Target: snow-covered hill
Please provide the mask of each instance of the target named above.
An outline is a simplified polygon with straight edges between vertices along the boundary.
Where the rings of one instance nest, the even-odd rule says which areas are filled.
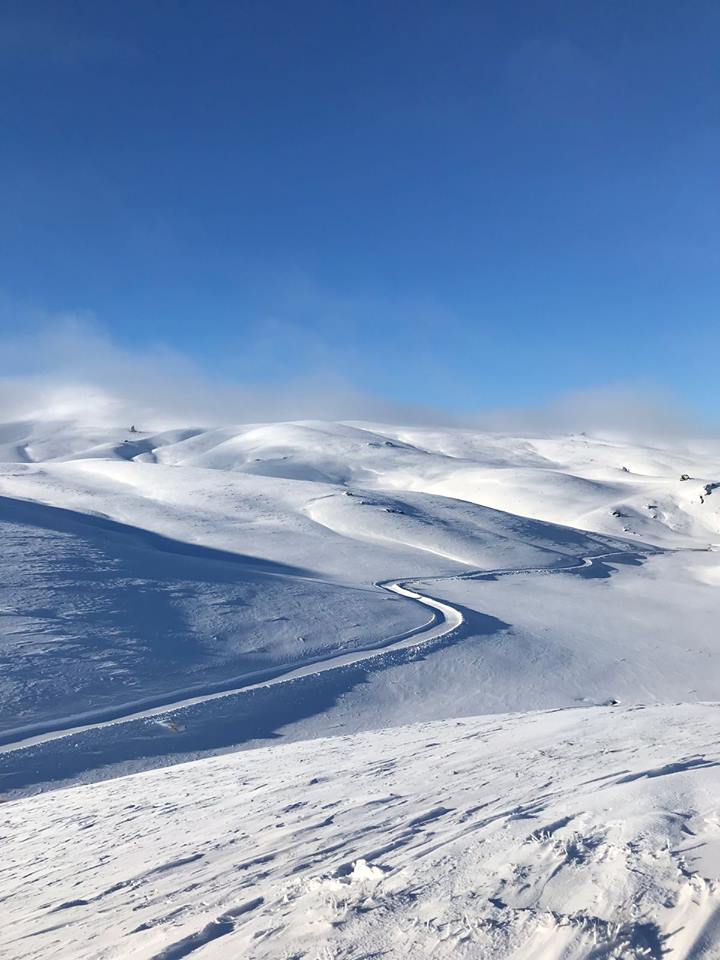
[[[12,897],[11,956],[145,957],[226,956],[341,958],[410,956],[533,957],[712,957],[716,904],[714,706],[720,684],[720,487],[720,443],[640,443],[592,436],[517,436],[360,423],[303,422],[151,431],[75,419],[30,419],[0,426],[0,773],[11,858],[2,890]],[[31,898],[17,899],[18,883],[35,876]],[[47,824],[35,842],[19,826]],[[207,753],[258,747],[215,759]],[[690,836],[704,853],[689,854]]]

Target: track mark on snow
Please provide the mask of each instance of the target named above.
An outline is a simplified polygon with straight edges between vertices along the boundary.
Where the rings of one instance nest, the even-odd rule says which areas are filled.
[[[198,931],[185,937],[166,948],[154,956],[151,960],[180,960],[209,943],[232,932],[235,927],[236,918],[256,909],[264,903],[264,897],[258,897],[237,907],[230,909]]]

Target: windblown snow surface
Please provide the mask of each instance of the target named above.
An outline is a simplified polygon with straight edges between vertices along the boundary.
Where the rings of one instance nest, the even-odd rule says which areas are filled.
[[[155,432],[45,418],[0,426],[0,789],[1,954],[9,958],[258,958],[342,960],[442,957],[532,960],[720,957],[720,552],[720,444],[708,441],[643,444],[585,435],[526,437],[357,423],[300,422]]]

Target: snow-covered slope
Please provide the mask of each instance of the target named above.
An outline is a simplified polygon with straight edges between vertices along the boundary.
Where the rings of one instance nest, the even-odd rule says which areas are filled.
[[[227,682],[228,677],[258,675],[282,664],[315,659],[391,636],[399,636],[426,623],[430,615],[415,607],[407,609],[370,585],[362,587],[324,583],[293,566],[177,541],[95,516],[7,498],[0,500],[2,543],[0,566],[3,634],[0,643],[5,665],[0,683],[0,735],[10,728],[108,707],[119,702],[162,697],[162,693]],[[388,633],[377,636],[371,624],[378,621]]]
[[[720,909],[720,710],[712,705],[646,708],[613,707],[448,721],[246,752],[25,799],[1,807],[4,957],[22,960],[51,957],[175,960],[247,957],[262,960],[380,957],[571,960],[717,958]]]
[[[303,422],[137,432],[75,418],[0,425],[0,782],[5,800],[3,905],[12,908],[1,937],[9,956],[180,958],[189,955],[327,959],[384,956],[516,958],[716,957],[718,907],[716,706],[720,672],[720,443],[640,443],[604,437],[505,435],[360,423]]]

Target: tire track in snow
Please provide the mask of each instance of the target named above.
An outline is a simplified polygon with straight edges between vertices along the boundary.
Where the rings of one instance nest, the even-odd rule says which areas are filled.
[[[450,635],[466,621],[462,612],[451,605],[429,595],[410,589],[409,584],[461,580],[494,578],[517,575],[547,575],[579,571],[615,557],[641,556],[640,551],[617,550],[579,558],[550,567],[529,567],[476,570],[446,575],[420,576],[401,581],[386,580],[374,583],[379,588],[422,605],[434,611],[432,619],[425,624],[401,635],[345,653],[291,665],[275,675],[258,680],[249,675],[225,682],[220,690],[213,683],[204,689],[196,686],[164,695],[161,701],[136,703],[117,707],[108,718],[108,710],[52,721],[46,724],[6,731],[0,741],[0,753],[8,753],[50,741],[126,722],[149,719],[222,698],[273,686],[366,661],[391,652],[424,645],[434,640]]]

